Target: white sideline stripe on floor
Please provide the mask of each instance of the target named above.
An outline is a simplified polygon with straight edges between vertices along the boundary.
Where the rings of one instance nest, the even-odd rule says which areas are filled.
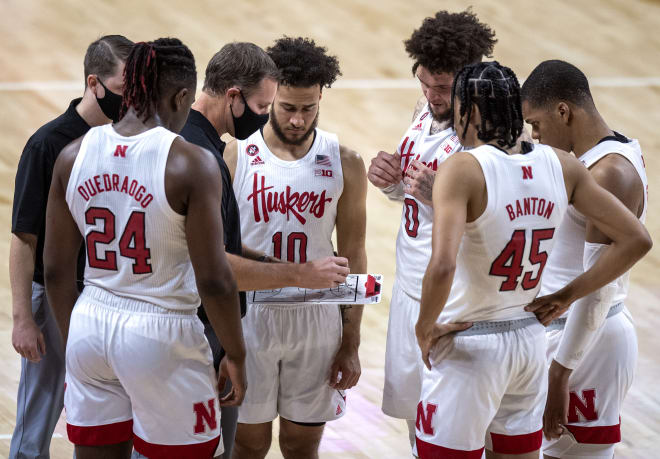
[[[403,79],[345,79],[337,81],[332,87],[338,89],[363,89],[367,90],[380,89],[419,89],[419,83],[416,79],[410,78]],[[53,91],[57,92],[72,91],[82,91],[84,85],[79,81],[32,81],[0,82],[0,92],[37,91]],[[611,88],[639,88],[660,86],[660,77],[605,77],[601,78],[590,78],[590,87]],[[203,82],[199,81],[197,86],[201,88]]]
[[[12,434],[0,434],[0,440],[9,440],[12,438]],[[64,438],[62,434],[56,433],[54,433],[52,438]]]

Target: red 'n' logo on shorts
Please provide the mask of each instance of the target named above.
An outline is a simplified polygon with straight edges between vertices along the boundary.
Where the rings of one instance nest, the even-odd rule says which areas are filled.
[[[209,399],[206,407],[203,402],[194,403],[193,407],[196,417],[196,422],[194,428],[194,434],[205,433],[207,425],[211,430],[215,430],[217,426],[215,404],[215,399]]]
[[[424,413],[423,404],[424,403],[420,402],[417,407],[416,428],[426,434],[430,435],[434,435],[434,430],[431,424],[434,414],[437,408],[437,405],[428,403],[426,407],[426,413]],[[420,420],[421,422],[421,428],[420,425]]]
[[[586,421],[593,421],[598,419],[598,414],[595,407],[595,389],[582,390],[582,397],[578,396],[575,392],[570,392],[569,396],[568,421],[570,423],[575,423],[579,422],[579,418],[578,411]]]

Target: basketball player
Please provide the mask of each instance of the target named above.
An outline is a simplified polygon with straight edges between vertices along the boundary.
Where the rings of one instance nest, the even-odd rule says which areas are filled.
[[[226,45],[212,57],[207,67],[203,91],[193,105],[181,135],[187,140],[212,152],[219,164],[223,180],[222,209],[225,251],[240,290],[260,290],[293,286],[312,288],[332,287],[336,281],[343,282],[348,271],[346,260],[337,258],[318,260],[303,264],[280,263],[266,264],[262,262],[278,260],[242,245],[239,213],[229,171],[223,157],[225,144],[220,138],[225,132],[243,141],[267,122],[269,109],[274,99],[279,75],[276,65],[264,50],[251,43],[234,42]],[[222,407],[222,427],[225,458],[231,456],[238,415],[237,406]],[[205,325],[205,332],[214,355],[214,366],[218,369],[223,350],[201,306],[199,312],[200,318]],[[245,315],[245,293],[240,291],[241,315]]]
[[[417,419],[417,449],[421,458],[481,458],[485,443],[488,458],[519,457],[523,459],[537,458],[541,442],[542,409],[546,393],[544,328],[532,313],[523,310],[539,291],[542,271],[554,244],[554,235],[570,202],[594,221],[595,225],[615,242],[591,269],[551,297],[553,302],[566,305],[613,280],[644,255],[651,247],[650,237],[638,220],[608,192],[599,186],[573,156],[548,146],[527,144],[523,154],[508,154],[503,148],[513,146],[523,127],[519,85],[515,73],[493,61],[466,66],[457,76],[452,91],[454,124],[462,144],[469,150],[455,154],[439,168],[433,191],[434,216],[432,256],[424,277],[421,307],[416,332],[425,366]]]
[[[547,328],[549,375],[548,396],[543,429],[550,440],[544,444],[545,457],[568,458],[587,457],[610,458],[614,455],[614,444],[620,441],[620,415],[622,402],[632,382],[637,356],[637,338],[630,314],[622,304],[627,295],[629,272],[577,303]],[[573,65],[562,61],[554,60],[541,63],[531,74],[522,87],[523,111],[526,121],[532,125],[532,135],[543,143],[572,152],[589,170],[595,181],[610,192],[644,223],[647,209],[647,177],[639,143],[611,130],[596,108],[585,75]],[[557,247],[548,260],[541,288],[542,295],[558,290],[587,269],[609,250],[611,240],[592,222],[574,208],[569,206],[568,216],[557,231]],[[562,425],[568,430],[561,438]],[[550,317],[542,317],[548,323]]]
[[[244,396],[244,350],[236,285],[221,242],[221,176],[213,155],[173,134],[183,127],[195,95],[196,75],[193,53],[177,39],[168,38],[135,45],[126,63],[121,121],[114,125],[96,128],[64,149],[55,166],[48,207],[45,255],[46,289],[67,345],[65,401],[69,439],[76,445],[76,458],[129,457],[133,442],[137,452],[149,458],[209,458],[221,452],[217,389],[211,351],[196,312],[202,296],[211,323],[222,339],[227,355],[222,378],[229,376],[234,387],[221,403],[239,404]],[[79,297],[72,279],[74,256],[82,241],[84,234],[87,253],[84,290]]]
[[[85,88],[83,97],[72,101],[65,113],[43,126],[29,139],[22,153],[16,176],[12,222],[12,233],[9,264],[12,294],[13,320],[12,344],[21,357],[21,374],[18,391],[16,424],[10,447],[9,458],[48,458],[51,438],[63,406],[64,384],[64,349],[57,326],[44,292],[43,258],[46,206],[53,166],[61,150],[70,142],[86,133],[90,127],[105,124],[118,118],[122,92],[124,63],[133,43],[121,35],[109,35],[100,38],[89,45],[84,58]],[[84,251],[80,251],[78,279],[81,283],[84,263]]]
[[[381,151],[371,162],[368,179],[390,198],[404,202],[401,223],[396,245],[396,274],[390,306],[386,353],[385,374],[382,409],[385,414],[407,420],[411,445],[415,437],[414,421],[421,385],[422,364],[414,333],[414,325],[419,313],[422,280],[430,255],[432,218],[431,193],[435,171],[439,164],[462,147],[450,123],[450,92],[455,73],[466,65],[476,62],[491,54],[496,41],[494,32],[468,10],[460,13],[439,12],[433,17],[427,18],[405,43],[406,50],[414,61],[413,73],[420,82],[423,94],[415,108],[412,123],[394,154]]]
[[[333,255],[332,232],[336,224],[338,254],[347,258],[352,273],[366,272],[365,232],[366,220],[366,172],[359,154],[338,143],[337,136],[317,128],[322,89],[331,85],[340,74],[338,61],[312,40],[305,38],[281,38],[267,51],[282,74],[268,124],[247,139],[228,145],[227,158],[241,215],[242,238],[250,247],[289,262],[302,263]],[[340,418],[346,410],[344,391],[356,384],[360,375],[358,352],[362,306],[340,307],[333,305],[262,305],[249,303],[244,325],[247,352],[246,367],[250,383],[244,404],[240,407],[234,458],[264,458],[270,448],[273,420],[280,416],[280,448],[285,458],[316,458],[325,422]]]

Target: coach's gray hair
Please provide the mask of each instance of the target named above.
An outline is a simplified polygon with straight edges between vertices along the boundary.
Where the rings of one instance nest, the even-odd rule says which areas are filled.
[[[211,59],[206,69],[203,91],[219,94],[223,94],[233,86],[238,86],[246,98],[257,87],[264,78],[272,79],[278,82],[279,72],[274,62],[263,49],[253,43],[241,42],[235,42],[224,45]]]

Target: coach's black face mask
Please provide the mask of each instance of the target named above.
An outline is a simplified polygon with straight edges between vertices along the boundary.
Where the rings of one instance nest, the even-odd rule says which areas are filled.
[[[245,106],[244,113],[238,118],[233,114],[233,110],[230,104],[230,112],[231,110],[234,126],[234,137],[240,140],[244,140],[267,123],[269,118],[269,114],[260,115],[251,110],[241,90],[240,94]]]
[[[107,88],[100,79],[97,78],[97,80],[105,90],[105,96],[102,98],[96,97],[97,102],[102,111],[106,117],[110,119],[114,122],[118,122],[122,101],[122,96],[114,93]]]

